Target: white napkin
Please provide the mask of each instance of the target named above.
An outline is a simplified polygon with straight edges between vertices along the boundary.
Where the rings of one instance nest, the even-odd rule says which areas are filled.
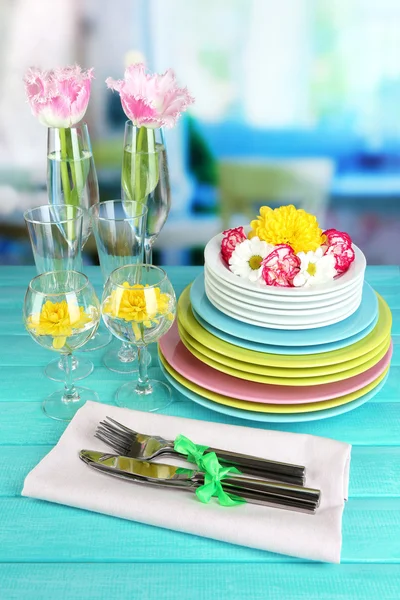
[[[351,445],[315,436],[234,426],[123,409],[98,403],[87,402],[77,413],[55,447],[27,476],[22,495],[63,504],[153,525],[232,543],[313,560],[340,562],[342,513],[347,496]],[[110,451],[109,447],[93,437],[96,427],[107,415],[135,430],[172,439],[182,433],[196,443],[259,456],[279,461],[305,465],[307,469],[307,486],[321,489],[321,503],[315,515],[311,515],[249,504],[232,507],[221,507],[214,498],[209,504],[202,504],[194,494],[177,490],[156,489],[123,481],[97,473],[80,460],[78,454],[81,449]],[[173,462],[172,457],[164,457],[161,462]]]

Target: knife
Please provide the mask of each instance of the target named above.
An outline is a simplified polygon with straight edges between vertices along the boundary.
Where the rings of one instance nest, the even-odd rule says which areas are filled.
[[[89,450],[80,450],[79,457],[92,468],[103,473],[132,482],[167,488],[181,489],[193,492],[204,483],[204,474],[198,470],[184,468],[171,465],[139,460],[129,457]],[[287,484],[276,483],[250,477],[240,474],[229,474],[221,483],[224,490],[246,500],[251,503],[314,514],[320,502],[320,490]]]

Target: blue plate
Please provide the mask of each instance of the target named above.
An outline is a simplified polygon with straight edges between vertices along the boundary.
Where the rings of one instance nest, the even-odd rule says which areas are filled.
[[[215,328],[204,320],[196,313],[192,306],[192,311],[196,319],[202,327],[217,337],[233,345],[263,353],[281,354],[290,355],[303,355],[327,352],[345,347],[354,343],[367,336],[374,328],[378,321],[379,316],[378,313],[370,325],[356,335],[338,341],[325,344],[319,344],[312,346],[283,346],[263,344],[237,338]]]
[[[221,312],[211,304],[206,295],[204,284],[204,276],[202,272],[194,281],[190,290],[190,299],[194,314],[202,319],[201,323],[207,330],[209,325],[221,332],[240,339],[240,345],[244,345],[243,340],[259,344],[275,346],[296,347],[296,354],[298,347],[307,346],[312,346],[311,353],[316,353],[315,345],[324,345],[324,351],[328,350],[326,345],[336,342],[342,342],[342,347],[353,343],[353,337],[361,334],[366,335],[368,326],[372,329],[378,315],[378,302],[375,292],[367,282],[364,283],[362,300],[360,306],[354,314],[340,322],[327,326],[313,329],[293,330],[283,330],[266,328],[248,324],[232,318]]]
[[[350,411],[360,406],[369,400],[377,394],[386,382],[388,375],[372,390],[358,399],[343,405],[329,409],[305,413],[289,414],[261,413],[253,411],[247,411],[219,404],[211,401],[186,388],[177,381],[170,375],[159,360],[160,368],[165,377],[174,388],[186,397],[203,406],[211,410],[238,418],[254,421],[263,422],[288,423],[289,422],[303,422],[319,420],[340,415]]]

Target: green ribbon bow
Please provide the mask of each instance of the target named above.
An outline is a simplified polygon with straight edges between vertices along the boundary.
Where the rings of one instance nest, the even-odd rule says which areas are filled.
[[[245,500],[234,495],[226,493],[222,487],[221,480],[227,477],[228,473],[241,473],[236,467],[222,467],[215,453],[211,452],[204,455],[207,446],[196,445],[189,439],[183,435],[179,435],[174,442],[174,449],[178,452],[187,456],[188,462],[194,462],[205,474],[205,483],[195,491],[199,500],[204,503],[208,503],[213,496],[217,496],[219,503],[223,506],[233,506],[245,503]]]
[[[233,506],[245,503],[245,500],[234,495],[226,493],[222,487],[221,480],[227,477],[230,472],[235,473],[241,473],[236,467],[223,467],[221,466],[215,453],[209,453],[202,459],[203,469],[205,473],[205,484],[196,490],[196,494],[200,501],[207,504],[213,496],[217,496],[219,503],[223,506]]]
[[[174,449],[181,454],[185,455],[188,461],[194,463],[201,469],[203,469],[201,462],[205,451],[208,447],[194,444],[191,440],[183,435],[178,435],[174,442]]]

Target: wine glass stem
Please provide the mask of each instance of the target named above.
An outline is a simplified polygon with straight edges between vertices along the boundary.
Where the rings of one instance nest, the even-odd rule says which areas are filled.
[[[147,354],[147,347],[143,346],[138,348],[138,361],[139,365],[138,376],[137,381],[136,392],[140,394],[146,394],[151,393],[152,389],[149,381],[146,356]]]
[[[74,385],[73,378],[73,368],[72,364],[73,358],[71,353],[62,355],[63,367],[65,374],[65,381],[63,399],[62,397],[63,402],[71,402],[78,399],[79,395]]]
[[[150,243],[146,243],[145,246],[145,263],[148,265],[152,265],[152,244]]]
[[[64,369],[64,356],[66,355],[62,355],[58,363],[58,367],[62,370]],[[75,370],[77,367],[78,365],[78,359],[72,356],[72,370]]]
[[[119,360],[124,363],[133,362],[136,358],[136,353],[132,345],[126,342],[122,342],[118,355]]]

